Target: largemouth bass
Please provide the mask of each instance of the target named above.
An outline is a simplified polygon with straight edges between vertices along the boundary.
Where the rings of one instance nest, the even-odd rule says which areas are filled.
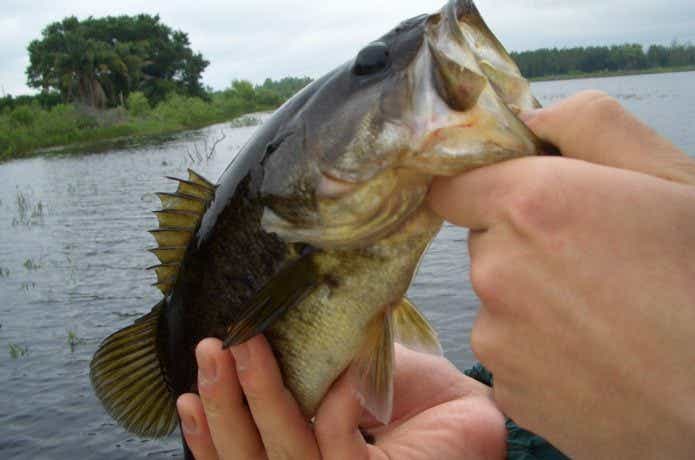
[[[214,185],[190,170],[188,180],[178,180],[177,192],[159,194],[164,209],[157,212],[160,227],[152,232],[159,246],[151,251],[162,261],[155,269],[163,299],[146,315],[104,340],[91,363],[91,383],[107,411],[128,431],[153,438],[171,433],[177,423],[175,400],[181,393],[195,391],[197,369],[193,349],[201,339],[212,336],[224,339],[226,345],[239,343],[259,333],[265,333],[278,359],[286,385],[307,417],[311,417],[331,384],[348,366],[356,366],[363,378],[361,389],[367,409],[385,424],[391,417],[394,340],[426,352],[441,353],[436,334],[416,308],[404,297],[424,252],[443,222],[422,203],[433,175],[452,175],[502,160],[540,153],[540,143],[514,113],[537,106],[526,81],[501,44],[489,30],[471,0],[451,0],[439,13],[409,19],[358,52],[356,57],[311,84],[281,107],[256,133]]]

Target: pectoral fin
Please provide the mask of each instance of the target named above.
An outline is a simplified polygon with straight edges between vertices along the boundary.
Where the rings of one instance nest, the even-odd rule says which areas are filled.
[[[378,315],[368,324],[366,338],[361,350],[355,359],[354,364],[361,377],[360,392],[363,398],[363,405],[380,423],[387,424],[391,419],[393,403],[393,382],[394,352],[393,329],[390,308],[383,313]]]
[[[303,300],[318,284],[319,278],[311,253],[307,253],[284,267],[255,294],[245,306],[241,317],[228,328],[228,334],[224,342],[225,348],[245,341],[262,332],[271,325],[286,311]]]
[[[438,356],[442,356],[443,352],[436,333],[427,320],[407,298],[403,298],[400,304],[394,307],[392,313],[392,318],[395,341],[413,350]]]

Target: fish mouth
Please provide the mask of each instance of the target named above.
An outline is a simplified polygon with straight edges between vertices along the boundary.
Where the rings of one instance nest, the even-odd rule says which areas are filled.
[[[342,181],[327,174],[323,174],[316,194],[318,223],[310,225],[297,224],[286,219],[277,214],[270,208],[266,207],[262,219],[262,226],[266,231],[277,234],[285,242],[301,242],[326,250],[345,250],[367,247],[398,230],[403,224],[423,203],[428,190],[431,177],[412,170],[399,168],[384,171],[372,179],[361,184]]]

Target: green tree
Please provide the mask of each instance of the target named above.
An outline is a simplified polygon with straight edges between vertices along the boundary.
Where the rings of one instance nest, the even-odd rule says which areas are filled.
[[[65,102],[77,101],[95,107],[122,105],[132,91],[141,91],[153,105],[163,100],[172,92],[190,96],[205,97],[206,93],[201,83],[201,75],[209,63],[201,54],[192,52],[187,34],[180,31],[175,31],[160,22],[159,16],[142,15],[95,18],[90,17],[82,21],[74,17],[69,17],[49,25],[43,30],[41,39],[32,41],[28,47],[30,64],[26,71],[28,85],[46,92],[57,90]]]

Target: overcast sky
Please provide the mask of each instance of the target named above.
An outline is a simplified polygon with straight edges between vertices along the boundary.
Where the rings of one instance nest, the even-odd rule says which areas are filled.
[[[46,25],[70,15],[80,17],[144,13],[159,14],[165,24],[188,33],[193,49],[201,52],[211,63],[204,75],[204,83],[218,89],[226,87],[232,79],[243,78],[260,84],[266,77],[301,76],[317,77],[352,57],[362,46],[383,34],[402,20],[423,13],[437,11],[445,0],[361,0],[312,2],[304,0],[120,0],[116,2],[85,0],[2,0],[0,11],[0,90],[14,95],[31,92],[25,85],[25,70],[28,64],[27,44],[38,36]],[[695,42],[695,3],[691,0],[478,0],[477,5],[490,27],[508,49],[517,51],[542,47],[624,43],[629,42],[666,44],[674,40]]]

